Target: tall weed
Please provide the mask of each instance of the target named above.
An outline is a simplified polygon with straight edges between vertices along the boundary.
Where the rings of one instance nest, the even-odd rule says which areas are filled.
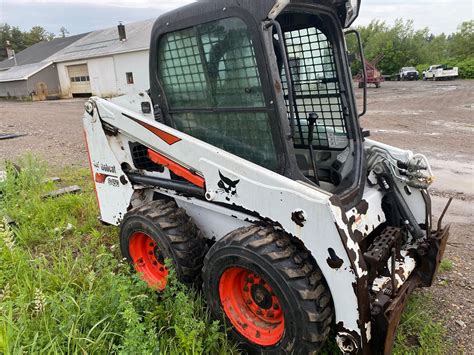
[[[55,353],[114,353],[135,354],[170,353],[177,354],[232,353],[236,351],[216,322],[211,321],[200,295],[180,284],[171,271],[170,287],[161,295],[153,291],[125,264],[117,253],[117,228],[103,226],[98,222],[95,198],[87,170],[65,171],[65,181],[72,179],[81,185],[84,192],[76,195],[65,195],[54,199],[41,197],[56,187],[52,182],[44,183],[47,168],[31,157],[23,160],[19,174],[13,165],[7,165],[7,179],[0,183],[0,218],[8,214],[16,223],[13,227],[3,222],[0,226],[0,352],[5,354],[50,352]]]

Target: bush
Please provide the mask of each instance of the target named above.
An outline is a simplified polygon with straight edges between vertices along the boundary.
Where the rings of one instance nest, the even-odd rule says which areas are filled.
[[[461,78],[468,79],[474,79],[474,57],[460,61],[455,65],[459,67],[459,73]]]
[[[450,59],[442,61],[438,63],[426,64],[420,64],[415,67],[420,73],[420,77],[422,76],[422,72],[430,67],[430,65],[439,64],[444,64],[450,67],[459,67],[459,77],[465,79],[474,79],[474,57],[468,58],[460,61],[455,59]]]

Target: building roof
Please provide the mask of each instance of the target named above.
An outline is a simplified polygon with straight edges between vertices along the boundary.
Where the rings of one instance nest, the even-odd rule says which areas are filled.
[[[48,41],[39,42],[27,48],[20,52],[15,54],[16,60],[16,65],[14,59],[7,59],[0,62],[0,71],[9,68],[14,67],[15,65],[19,66],[36,63],[44,61],[50,57],[88,34],[86,33],[62,38],[58,38]]]
[[[126,41],[120,41],[117,26],[92,32],[88,34],[71,45],[65,48],[50,58],[53,62],[61,62],[91,58],[104,56],[121,53],[145,50],[149,50],[151,32],[155,19],[148,20],[131,23],[125,25],[126,37]]]
[[[33,75],[52,64],[50,60],[49,62],[42,62],[15,66],[9,69],[4,71],[0,71],[0,82],[6,82],[15,81],[26,80]]]

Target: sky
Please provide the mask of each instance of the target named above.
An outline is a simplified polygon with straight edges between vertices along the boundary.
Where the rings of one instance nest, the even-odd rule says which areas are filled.
[[[128,23],[157,17],[167,11],[193,1],[194,0],[0,0],[0,22],[18,26],[23,30],[28,30],[33,26],[38,25],[42,26],[49,32],[57,34],[63,25],[71,35],[114,26],[120,21]],[[443,32],[448,34],[456,31],[457,27],[461,22],[474,19],[474,0],[362,0],[361,13],[354,25],[365,25],[374,19],[379,19],[391,24],[396,18],[413,19],[415,28],[429,27],[433,33],[438,34]]]

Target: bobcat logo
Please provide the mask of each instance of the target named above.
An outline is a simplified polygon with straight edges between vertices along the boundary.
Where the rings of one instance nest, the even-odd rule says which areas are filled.
[[[218,183],[219,190],[217,190],[217,192],[222,194],[226,193],[226,200],[230,202],[230,197],[235,196],[237,196],[237,191],[236,187],[240,180],[236,180],[234,181],[226,177],[219,171],[219,175],[221,180]]]

